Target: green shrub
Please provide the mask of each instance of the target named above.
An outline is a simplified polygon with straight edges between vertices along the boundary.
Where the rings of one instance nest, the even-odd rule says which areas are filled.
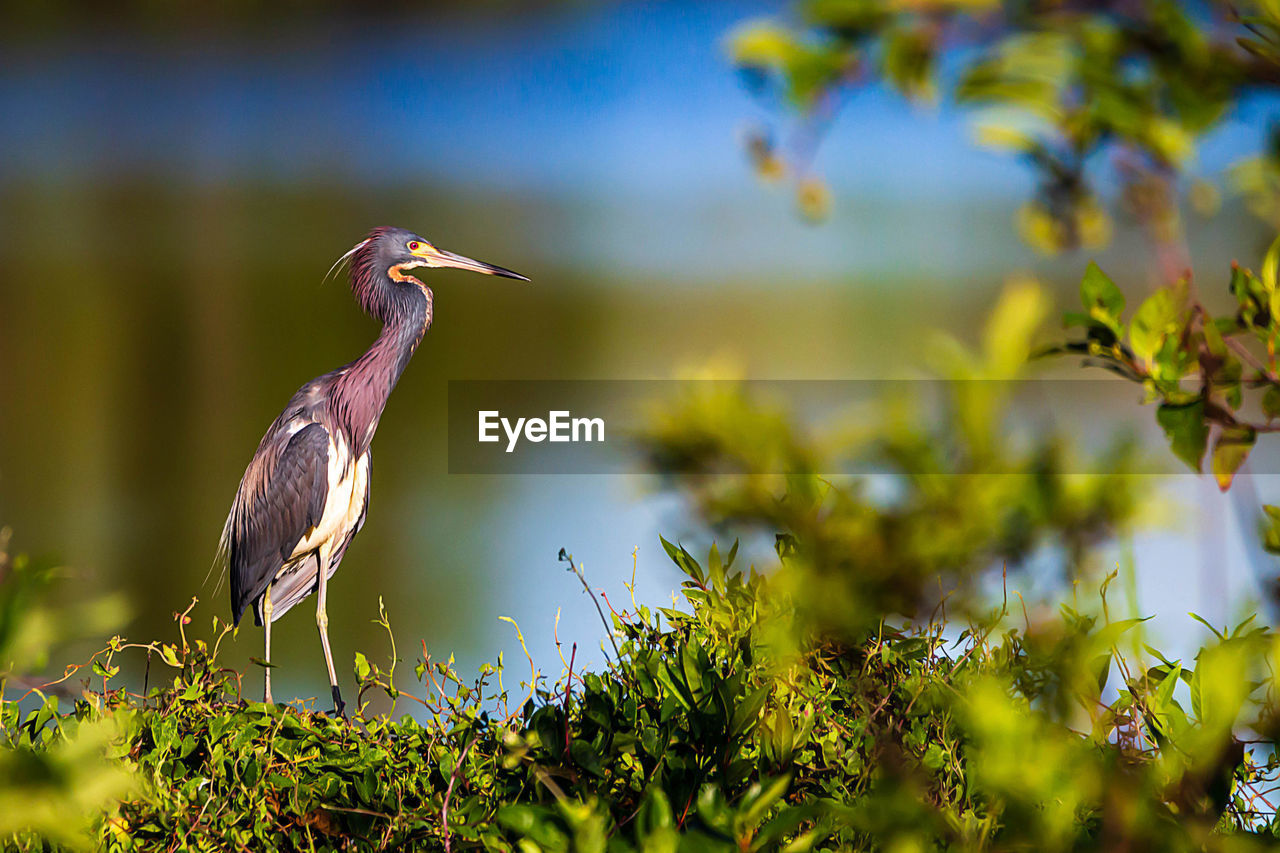
[[[0,715],[9,748],[0,755],[10,768],[35,761],[63,770],[47,777],[81,801],[90,837],[38,821],[19,831],[32,792],[0,787],[0,822],[15,850],[93,842],[105,849],[771,850],[776,849],[1247,849],[1272,835],[1278,823],[1264,793],[1276,777],[1273,655],[1280,649],[1271,630],[1243,625],[1202,649],[1195,662],[1142,664],[1117,650],[1141,629],[1138,620],[1108,620],[1104,585],[1096,601],[1032,619],[1007,603],[956,632],[940,621],[885,620],[854,643],[804,623],[785,589],[786,562],[773,577],[737,570],[734,549],[696,560],[686,549],[662,543],[685,576],[682,609],[609,611],[616,655],[600,673],[564,669],[558,681],[511,686],[509,673],[488,665],[468,684],[448,664],[418,659],[415,690],[394,689],[388,672],[361,656],[356,663],[363,688],[425,705],[423,720],[358,714],[351,722],[240,699],[240,674],[218,666],[218,642],[183,641],[137,647],[117,639],[93,660],[83,697],[65,712],[54,699],[24,714],[10,701]],[[112,686],[121,655],[148,654],[157,684],[143,697]],[[109,790],[110,807],[92,811],[107,782],[83,775],[104,762],[131,787]]]

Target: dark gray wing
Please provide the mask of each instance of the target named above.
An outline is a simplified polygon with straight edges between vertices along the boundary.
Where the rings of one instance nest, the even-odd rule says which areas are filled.
[[[237,625],[245,608],[260,597],[298,544],[321,521],[327,496],[329,435],[322,425],[314,422],[290,436],[282,430],[278,440],[265,439],[243,477],[225,532],[233,616]],[[260,617],[255,609],[255,621],[260,624]]]
[[[318,554],[304,557],[301,561],[286,565],[271,587],[272,603],[277,618],[317,590],[321,565]],[[370,479],[367,474],[369,461],[367,452],[366,457],[357,461],[353,467],[366,466],[366,478],[362,509],[354,524],[344,531],[339,531],[336,536],[337,543],[328,557],[326,577],[331,577],[337,570],[356,533],[362,528],[368,511]]]

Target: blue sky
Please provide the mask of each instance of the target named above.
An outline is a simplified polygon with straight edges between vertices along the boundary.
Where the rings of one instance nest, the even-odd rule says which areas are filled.
[[[290,38],[186,45],[132,38],[14,50],[0,73],[0,109],[17,118],[0,128],[6,170],[15,175],[35,171],[63,175],[118,169],[216,181],[250,175],[283,180],[326,175],[378,182],[423,177],[488,184],[500,190],[637,195],[739,190],[751,180],[741,167],[741,130],[769,114],[745,92],[730,68],[723,40],[735,25],[779,8],[767,3],[703,2],[693,3],[611,4],[517,17],[503,27],[473,25],[298,34]],[[835,178],[894,193],[1018,189],[1024,181],[1001,158],[939,141],[965,132],[958,115],[905,109],[897,100],[874,90],[860,93],[835,129],[839,156],[822,159]]]

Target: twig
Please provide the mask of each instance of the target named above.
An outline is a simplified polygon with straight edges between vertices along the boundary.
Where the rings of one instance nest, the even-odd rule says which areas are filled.
[[[575,563],[572,555],[562,548],[559,554],[559,560],[568,563],[571,571],[576,575],[582,584],[585,592],[589,595],[599,614],[602,624],[606,627],[607,635],[614,649],[616,658],[620,660],[621,655],[613,635],[613,630],[611,625],[605,617],[599,601],[596,595],[590,588],[580,567]]]
[[[183,847],[187,846],[189,834],[195,830],[203,819],[204,814],[213,798],[208,796],[191,826],[182,832],[182,836],[181,843]]]
[[[558,801],[563,802],[567,800],[567,796],[544,769],[535,763],[530,762],[532,771],[535,777]]]
[[[529,687],[529,695],[525,702],[521,703],[521,708],[536,696],[536,686],[538,679],[538,672],[524,639],[523,634],[518,624],[512,617],[500,616],[499,620],[508,622],[513,625],[516,631],[518,640],[529,664],[531,672]],[[509,716],[508,723],[512,719]]]
[[[566,681],[564,695],[562,702],[562,708],[564,715],[564,737],[565,743],[564,747],[567,752],[570,746],[569,719],[569,712],[568,705],[573,676],[573,667],[576,656],[576,641],[572,647],[568,670],[568,677]]]
[[[392,816],[387,814],[357,807],[342,807],[321,802],[320,807],[330,811],[365,815],[368,816],[382,818],[386,820],[393,820]]]
[[[609,608],[613,616],[620,618],[622,617],[617,610],[613,608],[607,597],[607,595],[602,589],[599,594]]]
[[[441,816],[444,833],[444,845],[446,853],[451,853],[451,835],[448,822],[448,810],[453,789],[460,770],[470,750],[478,738],[480,733],[478,729],[473,735],[460,755],[453,768],[443,801]]]
[[[1280,385],[1280,377],[1268,368],[1249,351],[1239,339],[1233,337],[1223,336],[1224,343],[1236,353],[1241,359],[1252,367],[1269,382]]]

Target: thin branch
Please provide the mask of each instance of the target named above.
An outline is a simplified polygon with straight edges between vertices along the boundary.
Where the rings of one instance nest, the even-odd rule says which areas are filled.
[[[605,627],[611,644],[614,648],[616,659],[620,661],[621,655],[615,640],[612,627],[606,618],[597,596],[590,588],[580,567],[575,562],[572,555],[562,548],[559,555],[559,560],[569,564],[569,570],[575,574],[583,585],[585,592],[589,595],[599,614],[602,623]]]
[[[470,750],[474,745],[481,732],[477,729],[458,758],[451,774],[443,802],[441,816],[444,833],[444,845],[446,853],[451,853],[451,835],[448,822],[448,814],[451,796],[460,770]]]
[[[1257,370],[1259,374],[1271,383],[1280,385],[1280,376],[1268,368],[1249,351],[1239,339],[1232,337],[1224,337],[1225,344],[1237,354],[1245,363]]]
[[[569,702],[570,690],[572,685],[574,661],[576,657],[576,641],[572,646],[568,669],[568,677],[566,681],[562,704],[562,708],[564,716],[564,747],[567,753],[570,746],[569,715]]]

